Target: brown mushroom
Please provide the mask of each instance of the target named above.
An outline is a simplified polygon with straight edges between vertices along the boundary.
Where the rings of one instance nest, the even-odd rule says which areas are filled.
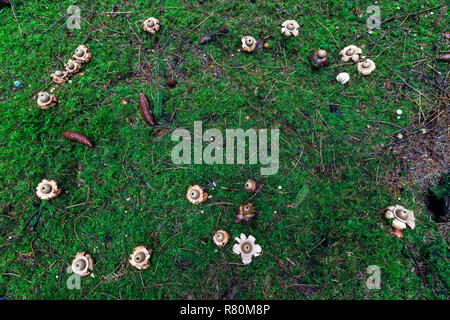
[[[147,249],[146,247],[141,245],[142,246],[135,247],[133,250],[132,254],[130,254],[129,263],[136,268],[140,270],[144,270],[149,268],[150,266],[150,258],[152,253],[152,249]]]
[[[56,197],[60,195],[62,191],[62,189],[58,187],[57,181],[55,180],[48,180],[44,179],[37,185],[36,190],[36,196],[40,198],[42,200],[48,200]]]
[[[198,185],[190,185],[186,194],[186,198],[192,203],[196,205],[201,203],[207,200],[208,195],[204,190],[204,188]]]
[[[70,74],[74,74],[78,72],[79,72],[80,68],[81,68],[81,64],[75,60],[69,59],[67,63],[65,66],[66,71]]]
[[[91,53],[86,45],[82,44],[83,45],[80,45],[76,48],[75,53],[72,57],[76,62],[81,64],[89,62],[89,61],[92,57],[92,53]]]
[[[310,55],[309,59],[311,63],[311,67],[315,70],[319,69],[320,68],[323,66],[328,66],[330,62],[328,56],[327,52],[324,50],[320,49],[315,51]]]
[[[248,52],[254,52],[257,46],[257,42],[255,38],[251,36],[245,36],[241,38],[242,48],[243,51]]]
[[[58,101],[54,94],[52,95],[46,92],[39,92],[37,96],[37,103],[40,108],[44,110],[45,110],[57,104]]]
[[[373,72],[376,68],[375,64],[372,60],[368,59],[365,59],[367,60],[358,63],[357,65],[357,69],[360,74],[366,76],[364,75],[368,75]]]
[[[224,248],[229,241],[230,237],[230,236],[226,231],[222,230],[217,230],[213,237],[213,239],[214,243],[221,248]]]
[[[257,190],[259,186],[259,184],[254,179],[250,178],[251,179],[248,179],[244,185],[244,189],[248,192],[251,193],[255,193]]]
[[[149,18],[143,22],[143,29],[151,34],[154,34],[160,29],[160,25],[159,20],[153,17],[151,17]]]
[[[248,202],[245,202],[238,208],[237,212],[236,217],[234,221],[235,223],[239,223],[242,221],[249,222],[255,215],[257,213],[255,208],[253,204]]]
[[[51,74],[52,80],[54,82],[58,84],[62,84],[66,82],[68,79],[68,72],[64,71],[55,71],[55,72]]]
[[[90,273],[93,269],[94,263],[93,259],[90,254],[87,253],[83,251],[76,254],[71,266],[72,271],[80,276],[86,276],[90,274]]]

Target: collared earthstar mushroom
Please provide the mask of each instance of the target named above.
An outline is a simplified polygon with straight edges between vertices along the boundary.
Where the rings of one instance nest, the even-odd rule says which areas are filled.
[[[245,36],[241,38],[242,48],[243,51],[248,52],[252,52],[256,49],[257,43],[255,38],[251,36]]]
[[[56,197],[60,195],[62,191],[62,189],[58,188],[57,181],[55,180],[48,180],[44,179],[37,185],[36,190],[36,195],[42,200],[48,200]]]
[[[350,60],[357,62],[359,59],[359,55],[362,54],[362,49],[354,45],[349,45],[340,51],[340,53],[342,56],[341,60],[344,62],[348,62]]]
[[[86,253],[85,251],[77,253],[72,263],[71,268],[73,272],[74,273],[80,276],[86,276],[90,274],[90,273],[93,269],[94,263],[93,259],[90,254]]]
[[[258,184],[254,179],[250,178],[251,179],[248,179],[244,185],[244,188],[247,192],[252,193],[256,192],[257,188],[258,188]]]
[[[153,17],[151,17],[149,18],[143,22],[143,29],[148,32],[152,34],[154,34],[160,29],[160,25],[159,20]]]
[[[349,74],[345,72],[341,73],[339,73],[336,78],[337,82],[341,84],[344,84],[348,82],[350,78]]]
[[[214,243],[221,248],[224,248],[227,243],[229,242],[230,236],[226,231],[222,230],[217,230],[213,237],[213,239]]]
[[[233,252],[238,255],[241,255],[242,262],[247,266],[252,260],[253,255],[254,257],[261,255],[262,250],[260,245],[255,244],[256,239],[250,234],[247,239],[245,234],[242,233],[240,236],[235,238],[235,242],[238,242],[233,245]]]
[[[289,36],[294,35],[292,36],[297,37],[299,33],[299,24],[294,20],[287,20],[283,22],[281,26],[281,33],[285,35],[285,36]]]
[[[388,207],[385,213],[385,217],[389,219],[393,219],[392,224],[392,225],[395,229],[402,230],[406,228],[406,226],[408,226],[412,229],[416,228],[415,227],[415,221],[414,212],[410,210],[405,209],[404,207],[399,205],[394,205],[396,206],[392,206]]]
[[[62,84],[66,82],[68,79],[68,72],[64,71],[55,71],[55,72],[51,74],[52,80],[54,82],[58,84]]]
[[[358,72],[362,75],[368,75],[373,71],[374,71],[376,67],[374,62],[372,60],[368,59],[365,59],[367,60],[358,63],[357,66]]]
[[[37,96],[37,103],[40,108],[44,110],[49,108],[57,103],[57,99],[55,95],[52,95],[46,92],[39,92]]]
[[[316,70],[323,66],[328,66],[329,64],[329,60],[328,55],[326,51],[322,49],[319,49],[311,54],[309,58],[312,68]]]
[[[65,63],[65,68],[68,73],[72,74],[76,73],[80,70],[81,66],[81,64],[74,60],[70,59],[69,59],[67,63],[66,65]]]
[[[91,53],[86,45],[82,44],[83,45],[80,45],[76,48],[75,53],[72,57],[75,61],[81,64],[89,62],[89,61],[92,57],[92,53]]]
[[[186,194],[186,198],[192,203],[196,205],[201,203],[207,200],[208,195],[204,190],[204,188],[198,185],[190,185]]]
[[[256,210],[253,204],[248,202],[243,202],[245,203],[241,204],[237,211],[236,217],[234,221],[236,223],[238,223],[242,221],[248,222],[255,216],[256,212]]]
[[[148,249],[144,246],[139,246],[134,248],[132,254],[130,254],[129,263],[133,266],[140,270],[144,270],[149,268],[150,266],[150,258],[152,253],[152,249]]]

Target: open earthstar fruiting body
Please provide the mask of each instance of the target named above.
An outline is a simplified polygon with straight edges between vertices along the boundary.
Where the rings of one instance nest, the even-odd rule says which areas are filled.
[[[152,253],[152,249],[148,249],[144,246],[139,246],[134,248],[132,254],[130,254],[129,263],[136,268],[140,270],[144,270],[149,268],[150,266],[150,258]]]
[[[406,209],[402,206],[398,205],[394,205],[396,206],[391,206],[387,208],[385,213],[385,217],[389,219],[393,219],[392,222],[392,227],[398,230],[402,230],[406,229],[406,226],[408,226],[412,229],[416,228],[415,227],[415,219],[414,212],[410,210]]]
[[[77,63],[81,64],[89,62],[92,57],[92,53],[91,53],[86,45],[82,44],[83,45],[80,45],[76,48],[75,53],[72,57]]]
[[[319,69],[323,66],[328,66],[330,63],[328,55],[326,51],[322,49],[319,49],[312,53],[309,57],[310,63],[311,61],[311,67],[315,70]]]
[[[257,212],[253,204],[248,202],[244,202],[246,203],[241,204],[237,211],[236,217],[234,221],[235,223],[239,223],[242,221],[248,222],[251,221],[256,214]]]
[[[283,22],[281,26],[281,33],[288,37],[292,35],[292,36],[297,37],[299,33],[299,24],[294,20],[287,20]]]
[[[242,50],[246,52],[254,52],[257,46],[257,42],[255,38],[251,36],[245,36],[241,38]]]
[[[196,205],[201,203],[207,200],[208,196],[208,195],[204,188],[198,185],[190,185],[186,194],[186,198],[192,203]]]
[[[342,56],[341,60],[344,62],[347,62],[351,60],[351,61],[356,62],[359,60],[359,55],[362,54],[362,49],[354,45],[349,45],[340,51],[340,53]]]
[[[373,72],[376,68],[374,61],[373,61],[369,59],[365,59],[367,60],[358,63],[357,65],[357,69],[360,74],[366,76],[364,75],[368,75]]]
[[[255,193],[257,190],[259,186],[259,185],[256,180],[255,180],[251,178],[249,179],[248,179],[244,185],[244,190],[245,190],[250,193]]]
[[[224,248],[229,241],[230,237],[230,236],[226,231],[222,230],[217,230],[213,237],[213,242],[218,246],[221,248]]]
[[[75,60],[69,59],[67,63],[65,66],[66,71],[70,74],[74,74],[80,71],[81,67],[81,64]]]
[[[93,269],[94,263],[93,259],[90,254],[86,253],[85,251],[77,253],[72,263],[71,268],[74,273],[80,276],[86,276],[90,274]]]
[[[66,71],[62,71],[58,70],[60,71],[55,71],[55,72],[51,74],[52,80],[55,83],[60,84],[64,84],[68,79],[68,72]]]
[[[235,238],[235,242],[236,242],[233,246],[233,252],[236,254],[241,256],[242,262],[246,265],[251,263],[253,257],[256,257],[260,255],[262,251],[262,249],[260,245],[255,244],[256,239],[250,234],[247,239],[245,234],[242,233],[240,236]]]
[[[56,180],[48,180],[44,179],[37,185],[36,190],[36,196],[40,198],[42,200],[49,200],[58,196],[61,194],[62,190],[63,189],[59,188]]]
[[[40,108],[44,110],[48,109],[53,106],[57,104],[58,101],[55,95],[50,94],[46,92],[39,92],[37,96],[37,103]]]
[[[147,32],[151,34],[155,34],[160,29],[160,25],[159,20],[153,17],[151,17],[149,18],[143,22],[143,29]]]

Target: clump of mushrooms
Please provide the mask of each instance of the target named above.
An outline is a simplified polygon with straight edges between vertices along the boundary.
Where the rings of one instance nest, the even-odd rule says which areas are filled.
[[[151,34],[154,34],[160,29],[160,25],[159,20],[153,17],[151,17],[149,18],[143,22],[143,29]]]
[[[245,36],[241,38],[242,48],[243,51],[248,52],[252,52],[256,49],[257,43],[256,39],[254,37],[250,36]]]
[[[76,48],[75,53],[72,57],[76,62],[81,64],[89,62],[89,61],[92,57],[92,53],[91,53],[86,45],[82,44],[83,45],[80,45]]]
[[[75,257],[72,263],[71,268],[74,273],[80,276],[86,276],[90,274],[90,273],[93,269],[94,263],[93,259],[90,254],[87,253],[83,251],[84,252],[78,252]]]
[[[69,59],[67,63],[66,65],[65,63],[65,67],[66,71],[70,74],[74,74],[77,73],[80,69],[81,68],[81,64],[75,60]]]
[[[242,233],[240,236],[235,238],[235,242],[238,242],[233,245],[233,252],[236,254],[241,256],[242,262],[246,265],[251,264],[252,258],[261,255],[262,249],[260,245],[255,244],[256,239],[250,234],[247,239],[245,234]]]
[[[36,190],[36,196],[40,198],[42,200],[49,200],[58,196],[61,194],[62,190],[63,189],[59,188],[56,180],[48,180],[44,179],[37,185]]]
[[[349,81],[350,77],[348,73],[344,72],[343,73],[339,73],[336,78],[336,81],[341,84],[345,84]]]
[[[283,22],[281,26],[281,33],[288,37],[292,35],[295,37],[297,37],[299,33],[299,24],[294,20],[287,20]]]
[[[250,178],[251,179],[248,179],[244,185],[244,190],[245,190],[250,193],[255,193],[259,187],[259,184],[254,179]]]
[[[218,246],[221,248],[224,248],[229,241],[230,237],[230,236],[226,231],[222,230],[217,230],[213,237],[213,242]]]
[[[37,103],[40,108],[44,110],[49,108],[57,104],[58,101],[55,95],[52,95],[46,92],[39,92],[37,96]]]
[[[68,79],[68,72],[64,71],[55,71],[55,72],[51,74],[52,80],[54,82],[58,84],[62,84],[66,82]]]
[[[322,67],[323,66],[328,66],[330,62],[326,51],[322,49],[319,49],[311,54],[309,58],[312,68],[316,70]]]
[[[149,268],[150,266],[150,258],[152,253],[152,249],[148,249],[144,246],[139,246],[134,248],[132,254],[130,254],[129,263],[136,268],[140,270],[144,270]]]
[[[360,62],[357,64],[357,68],[358,72],[362,75],[368,75],[374,71],[376,67],[374,62],[372,60],[368,59],[367,59],[364,61]]]
[[[234,221],[235,223],[239,223],[242,221],[248,222],[254,217],[257,212],[253,204],[248,202],[244,202],[238,209],[237,212],[236,217]]]
[[[340,53],[342,56],[341,60],[344,62],[348,62],[350,60],[357,62],[359,59],[359,55],[362,54],[362,49],[354,45],[349,45],[340,51]]]
[[[196,205],[201,203],[207,200],[208,196],[207,192],[205,192],[204,188],[198,185],[190,185],[186,194],[186,198],[192,203]]]
[[[412,229],[416,228],[415,227],[415,219],[414,212],[410,210],[405,209],[404,207],[399,205],[394,205],[396,206],[391,206],[387,208],[385,213],[385,217],[389,219],[393,219],[392,222],[392,227],[398,230],[402,230],[406,228],[406,226],[408,226]]]

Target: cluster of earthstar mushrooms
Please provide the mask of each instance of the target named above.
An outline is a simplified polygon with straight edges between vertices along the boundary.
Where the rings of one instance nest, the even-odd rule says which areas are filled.
[[[235,238],[235,243],[233,247],[233,252],[236,254],[241,256],[242,261],[245,265],[250,263],[253,257],[259,256],[261,254],[262,250],[260,245],[255,244],[256,239],[251,235],[247,236],[244,234],[240,234],[240,237]],[[190,185],[187,191],[186,196],[188,201],[196,205],[200,204],[206,201],[209,197],[205,188],[198,185]],[[245,202],[239,206],[237,210],[234,222],[239,223],[243,221],[247,222],[251,221],[257,212],[255,206],[249,202]],[[213,241],[218,247],[223,249],[230,240],[230,236],[228,232],[223,230],[217,230],[213,236]],[[260,188],[260,184],[250,177],[244,185],[243,189],[250,193],[256,193]]]
[[[54,83],[63,84],[73,75],[79,72],[83,64],[88,62],[93,57],[86,45],[79,45],[72,57],[65,65],[65,70],[52,72],[51,76]],[[251,263],[253,257],[259,256],[262,251],[261,246],[255,243],[256,239],[251,235],[247,236],[242,233],[236,238],[232,249],[234,253],[241,256],[242,262],[246,265]],[[399,205],[388,207],[385,214],[386,218],[391,219],[393,228],[397,231],[396,235],[401,238],[401,231],[408,226],[414,230],[415,224],[414,213]],[[357,62],[357,70],[362,75],[368,75],[375,70],[375,63],[368,58],[360,62],[361,48],[350,44],[340,51],[342,62]],[[149,269],[152,250],[142,245],[134,248],[128,260],[129,264],[140,270]],[[83,251],[77,253],[71,265],[72,271],[80,276],[90,275],[94,265],[94,260],[90,254]],[[62,189],[58,187],[57,181],[43,179],[36,188],[36,195],[42,200],[49,200],[61,194]],[[238,207],[234,222],[238,223],[242,221],[250,222],[257,213],[255,206],[249,202],[245,202]],[[204,188],[198,185],[190,185],[185,197],[192,203],[196,205],[203,203],[208,199],[208,194]],[[313,52],[309,58],[312,68],[316,70],[324,66],[328,66],[330,62],[327,52],[323,48]],[[47,109],[56,104],[58,100],[55,96],[46,92],[39,92],[37,96],[37,103],[40,108]],[[299,35],[299,24],[294,20],[286,20],[281,25],[281,33],[287,37]],[[160,21],[154,17],[150,17],[142,23],[143,30],[153,35],[160,30]],[[223,230],[217,230],[213,237],[213,241],[219,248],[224,248],[230,240],[230,234]],[[241,40],[242,51],[251,53],[257,48],[257,40],[251,36],[243,36]],[[256,193],[260,188],[259,182],[251,178],[244,185],[244,189],[250,193]],[[348,83],[350,76],[346,72],[337,74],[336,81],[342,84]]]

